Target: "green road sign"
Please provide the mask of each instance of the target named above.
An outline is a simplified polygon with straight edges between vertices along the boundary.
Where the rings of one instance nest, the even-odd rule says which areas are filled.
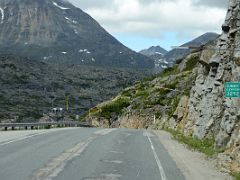
[[[240,82],[229,82],[225,83],[225,97],[228,98],[240,98]]]

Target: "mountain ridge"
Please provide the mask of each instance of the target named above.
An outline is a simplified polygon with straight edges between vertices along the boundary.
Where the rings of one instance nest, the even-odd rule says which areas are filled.
[[[205,45],[210,42],[216,40],[219,36],[219,34],[212,32],[207,32],[188,42],[181,45],[179,46],[182,47],[186,47],[190,46],[201,47],[203,45]],[[165,53],[164,60],[165,60],[171,64],[173,65],[176,61],[181,59],[185,57],[190,54],[192,50],[188,49],[173,49],[166,54]]]
[[[0,54],[4,53],[25,56],[35,59],[40,60],[78,64],[102,66],[129,67],[136,68],[153,68],[153,61],[147,57],[133,51],[123,45],[111,35],[96,21],[90,16],[79,8],[66,1],[58,0],[53,1],[49,0],[39,1],[41,0],[25,0],[21,1],[17,0],[1,0],[0,3],[2,19],[2,24],[0,27]]]
[[[152,46],[147,49],[144,49],[138,52],[140,53],[147,56],[151,56],[157,54],[165,55],[168,51],[163,48],[160,46]]]

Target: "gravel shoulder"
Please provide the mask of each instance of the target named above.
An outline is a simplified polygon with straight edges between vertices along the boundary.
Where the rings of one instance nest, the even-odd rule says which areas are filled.
[[[184,145],[177,142],[177,141],[173,140],[171,134],[168,133],[164,131],[154,131],[157,136],[159,137],[160,141],[164,146],[167,150],[169,154],[173,159],[176,163],[178,167],[182,172],[187,180],[204,180],[202,179],[211,180],[231,180],[233,179],[230,175],[219,172],[215,166],[215,165],[214,161],[212,161],[208,160],[204,154],[198,152],[194,152],[188,149]]]

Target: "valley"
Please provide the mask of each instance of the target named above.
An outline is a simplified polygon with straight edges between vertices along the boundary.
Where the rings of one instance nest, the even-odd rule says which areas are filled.
[[[132,70],[125,68],[108,68],[108,69],[99,67],[78,65],[53,64],[35,61],[25,58],[13,56],[1,56],[0,61],[0,72],[1,70],[0,83],[1,88],[0,91],[0,106],[1,122],[34,122],[39,121],[39,119],[52,112],[52,108],[63,108],[66,114],[66,118],[75,119],[76,114],[80,116],[93,106],[112,97],[124,88],[130,85],[135,81],[140,79],[147,75],[148,72],[144,70]],[[66,112],[66,98],[69,98],[69,110]]]

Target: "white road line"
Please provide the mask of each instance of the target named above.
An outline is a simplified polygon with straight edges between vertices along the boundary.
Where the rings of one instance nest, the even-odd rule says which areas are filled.
[[[81,154],[89,145],[92,142],[98,137],[96,136],[88,138],[86,141],[80,143],[69,149],[64,152],[50,161],[47,165],[42,168],[37,170],[33,175],[32,179],[30,180],[51,180],[58,176],[58,174],[62,172],[69,161],[70,161],[76,157],[81,155]]]
[[[102,130],[95,131],[94,134],[99,135],[106,135],[118,129],[100,129]]]
[[[118,151],[110,151],[110,153],[120,154],[124,154],[124,152]]]
[[[158,166],[161,178],[161,180],[167,180],[163,167],[158,157],[155,149],[151,139],[149,136],[149,133],[146,133],[146,134],[151,146],[151,148],[153,152],[154,157]]]
[[[60,172],[62,172],[68,163],[76,157],[81,155],[88,147],[94,140],[101,136],[103,136],[117,129],[102,129],[104,130],[96,131],[93,134],[93,136],[91,136],[86,140],[65,151],[61,154],[53,159],[46,165],[42,168],[39,169],[35,172],[34,173],[31,180],[51,180],[58,176]],[[123,163],[122,161],[114,160],[115,161],[103,160],[103,162],[108,163],[112,163],[119,164]],[[111,175],[110,173],[109,177]]]
[[[50,133],[46,131],[46,132],[39,133],[31,135],[16,139],[8,141],[8,142],[1,143],[0,146],[2,146],[12,143],[20,141],[34,137],[40,135],[48,133]]]
[[[138,178],[140,174],[140,170],[138,170],[137,176]]]
[[[109,160],[102,160],[102,162],[108,163],[121,164],[123,163],[123,161],[117,160],[111,160],[113,161]]]
[[[22,141],[36,136],[45,134],[53,132],[65,130],[73,129],[75,128],[67,128],[69,129],[65,128],[67,129],[60,129],[46,130],[42,132],[30,135],[26,135],[20,138],[12,139],[14,140],[8,140],[10,141],[0,143],[0,146],[2,146],[10,144],[16,142]]]

